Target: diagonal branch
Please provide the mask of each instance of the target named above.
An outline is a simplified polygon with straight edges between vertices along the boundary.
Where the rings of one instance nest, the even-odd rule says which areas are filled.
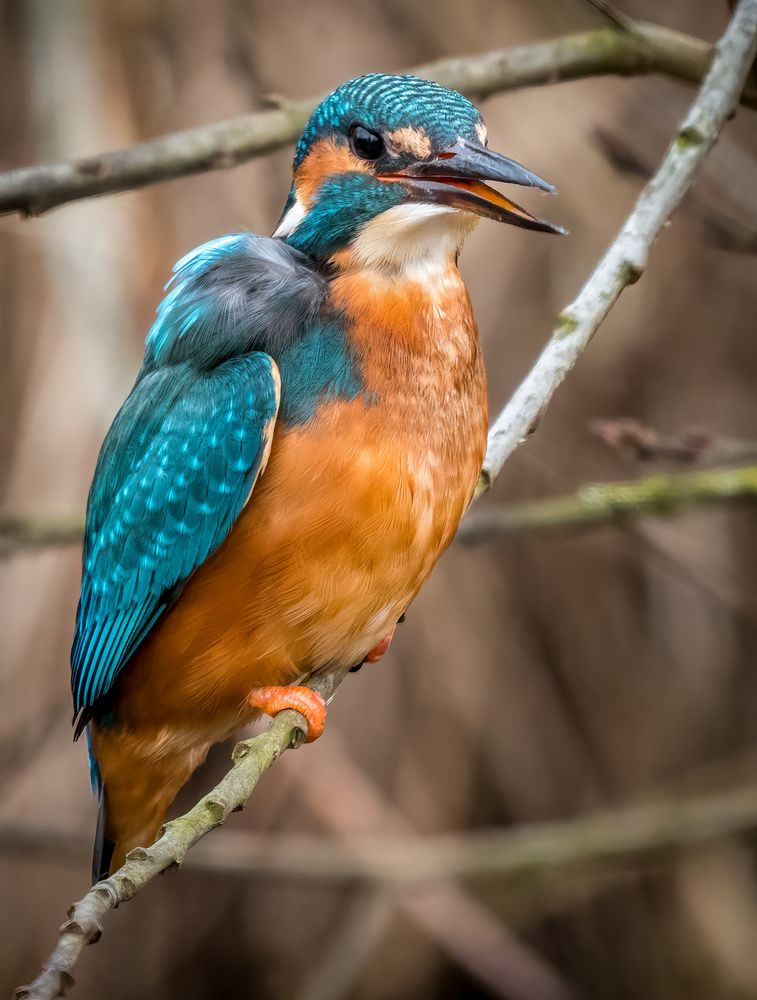
[[[525,438],[624,287],[640,276],[652,243],[689,186],[697,169],[736,105],[757,48],[757,0],[740,0],[693,106],[656,175],[645,188],[627,222],[575,300],[561,316],[556,330],[534,367],[492,428],[481,492],[492,484],[510,453]],[[162,870],[180,863],[191,846],[220,824],[249,798],[263,773],[285,749],[301,744],[305,722],[295,712],[282,712],[262,735],[239,744],[234,755],[234,766],[221,782],[188,813],[169,823],[160,839],[152,847],[132,851],[122,869],[90,890],[72,909],[43,972],[30,986],[21,987],[15,996],[29,1000],[55,1000],[73,981],[73,969],[84,946],[99,939],[102,919],[109,910],[130,899]],[[311,684],[326,696],[331,696],[345,674],[314,678]]]
[[[697,170],[737,104],[755,52],[757,28],[757,2],[742,0],[725,34],[716,47],[715,57],[697,98],[688,113],[659,168],[643,190],[632,212],[574,301],[561,313],[551,338],[532,369],[496,420],[491,430],[479,492],[485,492],[499,473],[506,459],[533,430],[557,387],[561,384],[624,289],[639,279],[646,265],[651,247],[670,216],[680,203],[691,184]]]
[[[118,151],[62,162],[37,165],[0,173],[0,214],[39,215],[57,206],[83,198],[135,189],[160,181],[233,166],[281,147],[296,139],[318,98],[278,102],[274,108],[174,133]],[[636,21],[621,30],[613,27],[568,35],[554,40],[472,56],[444,59],[408,70],[479,98],[518,88],[601,75],[661,74],[691,83],[702,81],[713,54],[709,44],[673,30]],[[750,88],[741,97],[744,104],[757,109],[757,88]]]
[[[188,850],[210,831],[223,824],[230,814],[241,809],[250,797],[263,774],[286,749],[300,747],[307,734],[307,723],[298,712],[287,710],[277,715],[266,731],[252,739],[240,742],[233,751],[234,765],[221,781],[187,813],[167,823],[159,840],[149,848],[131,851],[122,867],[110,877],[98,883],[80,900],[70,907],[67,921],[61,926],[56,947],[42,972],[32,984],[16,990],[16,1000],[38,1000],[61,997],[74,984],[73,969],[85,945],[96,943],[102,932],[101,922],[106,913],[132,898],[156,876],[169,868],[180,866]],[[310,685],[328,700],[347,672],[343,671],[311,679]]]

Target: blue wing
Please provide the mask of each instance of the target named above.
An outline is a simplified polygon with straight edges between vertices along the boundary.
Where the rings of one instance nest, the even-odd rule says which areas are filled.
[[[307,259],[279,241],[238,233],[199,247],[175,266],[175,277],[148,335],[143,366],[135,386],[115,420],[101,450],[88,502],[83,561],[83,580],[71,657],[72,687],[78,734],[91,716],[92,705],[110,691],[119,673],[190,575],[221,545],[248,499],[267,454],[280,399],[278,369],[272,357],[301,340],[319,315],[326,282]]]
[[[208,373],[198,374],[175,400],[138,452],[130,454],[126,471],[116,468],[122,457],[120,449],[108,449],[110,459],[100,463],[93,485],[87,527],[82,589],[72,653],[72,686],[75,710],[80,713],[109,691],[118,673],[174,597],[177,589],[223,542],[250,495],[270,443],[279,398],[277,371],[270,357],[260,352],[229,360]],[[133,405],[127,403],[119,418],[118,436],[142,410],[139,397]],[[98,493],[107,492],[113,477],[121,483],[104,511]],[[160,383],[176,377],[171,371],[151,380],[150,393],[160,393]],[[135,426],[134,437],[143,436]]]

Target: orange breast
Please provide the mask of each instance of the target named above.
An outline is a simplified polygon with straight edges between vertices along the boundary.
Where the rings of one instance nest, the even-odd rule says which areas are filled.
[[[475,487],[485,448],[487,417],[485,379],[469,300],[455,267],[430,286],[355,275],[335,279],[333,295],[350,320],[350,335],[361,362],[369,393],[366,399],[322,402],[311,422],[292,429],[277,429],[267,468],[226,542],[191,578],[176,604],[160,621],[125,672],[119,694],[118,715],[127,724],[203,728],[212,740],[237,726],[246,695],[253,686],[288,683],[329,664],[356,664],[391,630],[451,540]]]

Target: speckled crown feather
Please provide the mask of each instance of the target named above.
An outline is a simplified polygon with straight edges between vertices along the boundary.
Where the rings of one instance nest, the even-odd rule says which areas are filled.
[[[475,126],[483,121],[479,111],[462,95],[439,84],[409,75],[368,74],[347,81],[321,102],[312,114],[297,145],[294,163],[295,168],[301,163],[312,143],[322,135],[337,130],[346,133],[352,124],[359,123],[370,129],[392,131],[408,125],[422,127],[438,148],[453,143],[461,134],[475,139]]]

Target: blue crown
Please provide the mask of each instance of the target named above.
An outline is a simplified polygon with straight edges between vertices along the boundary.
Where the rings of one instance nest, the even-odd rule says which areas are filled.
[[[475,128],[482,120],[480,113],[468,100],[458,93],[433,82],[412,76],[398,76],[383,74],[369,74],[348,81],[333,92],[315,109],[304,130],[296,149],[294,164],[295,168],[301,163],[313,142],[323,135],[332,133],[336,130],[346,134],[352,124],[359,123],[370,129],[378,131],[393,131],[408,125],[422,127],[435,147],[442,148],[453,143],[461,134],[475,139]]]

